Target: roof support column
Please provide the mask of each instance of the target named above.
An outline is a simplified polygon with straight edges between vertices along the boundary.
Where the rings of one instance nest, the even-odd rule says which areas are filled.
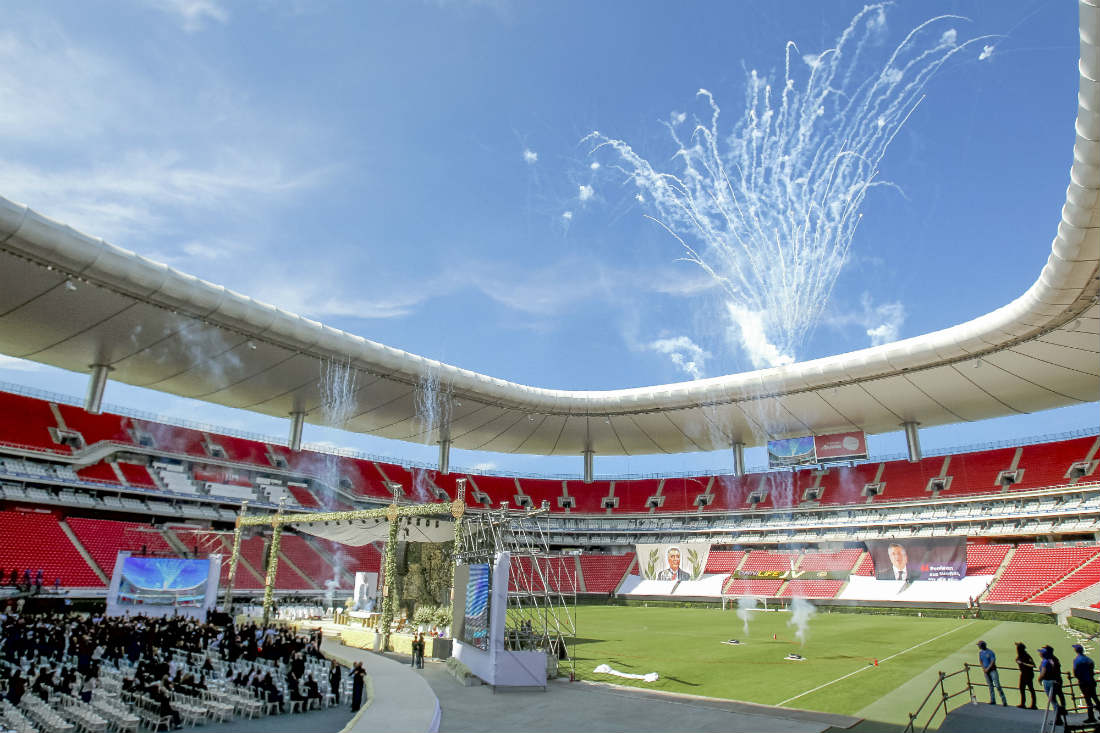
[[[98,414],[101,412],[102,400],[111,367],[104,364],[92,364],[90,378],[84,404],[85,411],[92,414]]]
[[[289,450],[296,452],[301,450],[301,443],[304,424],[305,413],[301,411],[297,411],[290,414],[290,421],[288,443]]]
[[[451,443],[450,438],[442,438],[439,443],[439,449],[438,470],[440,474],[446,475],[450,473],[449,468],[449,458]]]
[[[594,450],[589,448],[582,452],[583,460],[583,482],[590,485],[593,481],[594,455]]]
[[[919,423],[913,421],[909,421],[902,424],[906,439],[909,462],[914,463],[919,462],[922,458],[918,427]]]
[[[742,477],[745,473],[745,459],[744,455],[745,445],[743,442],[734,442],[732,445],[733,467],[733,472],[735,477]]]

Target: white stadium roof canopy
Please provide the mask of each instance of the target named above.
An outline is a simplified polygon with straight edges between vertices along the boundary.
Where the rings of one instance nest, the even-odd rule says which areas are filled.
[[[511,453],[577,455],[587,450],[604,455],[669,453],[727,448],[734,443],[757,445],[770,438],[853,430],[875,433],[895,431],[905,422],[926,426],[1031,412],[1100,399],[1100,306],[1097,302],[1100,249],[1100,7],[1095,0],[1080,0],[1080,92],[1070,181],[1049,258],[1034,284],[1018,298],[993,312],[949,328],[894,343],[781,367],[675,384],[605,391],[563,391],[516,384],[407,353],[281,310],[76,231],[0,197],[0,349],[2,353],[79,372],[105,364],[112,379],[177,395],[281,417],[303,412],[305,421],[324,425],[318,364],[328,359],[350,363],[358,372],[353,409],[344,429],[402,440],[425,440],[416,405],[418,383],[431,374],[454,395],[448,426],[434,425],[427,439],[436,443],[444,431],[455,448]]]

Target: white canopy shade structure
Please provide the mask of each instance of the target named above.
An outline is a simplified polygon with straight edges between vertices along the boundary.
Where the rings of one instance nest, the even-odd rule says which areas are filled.
[[[343,545],[354,546],[362,546],[376,542],[383,543],[387,540],[389,529],[387,520],[364,519],[329,522],[310,522],[288,523],[287,526],[302,532]],[[452,541],[455,535],[454,522],[449,519],[422,517],[410,517],[401,519],[398,523],[398,542],[444,543]],[[444,515],[449,511],[446,507],[439,509]]]
[[[55,222],[25,206],[0,198],[0,353],[93,375],[88,404],[94,408],[104,378],[255,412],[323,425],[319,364],[330,360],[348,364],[358,372],[353,412],[344,429],[407,441],[428,441],[470,450],[549,455],[627,455],[699,451],[760,444],[771,438],[854,430],[876,433],[896,431],[904,424],[935,425],[1032,412],[1100,400],[1100,306],[1097,302],[1100,255],[1100,8],[1095,0],[1080,0],[1080,93],[1069,185],[1054,236],[1046,265],[1028,290],[998,310],[949,328],[881,346],[775,368],[682,383],[601,391],[567,391],[514,383],[407,353],[290,313],[181,272]],[[429,377],[443,386],[450,402],[426,437],[417,412],[417,386]]]

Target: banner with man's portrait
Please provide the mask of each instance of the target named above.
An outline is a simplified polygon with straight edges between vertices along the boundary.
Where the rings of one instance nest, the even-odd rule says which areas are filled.
[[[962,536],[907,538],[866,541],[867,548],[871,555],[876,579],[911,582],[918,580],[958,580],[966,577],[967,564],[966,553],[966,537]]]
[[[707,543],[692,542],[686,543],[636,544],[639,572],[645,580],[672,581],[696,580],[701,577],[706,566],[711,544]]]

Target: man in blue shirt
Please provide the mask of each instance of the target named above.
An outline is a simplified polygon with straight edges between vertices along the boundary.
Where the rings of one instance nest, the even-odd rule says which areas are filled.
[[[997,669],[995,652],[988,648],[985,640],[980,640],[977,644],[979,650],[979,661],[983,669],[990,692],[990,705],[996,705],[994,690],[999,692],[1003,706],[1007,706],[1007,700],[999,680],[999,673]]]
[[[1066,717],[1066,705],[1061,678],[1061,669],[1060,662],[1053,652],[1053,648],[1049,644],[1039,648],[1041,660],[1039,672],[1039,678],[1051,704],[1055,706],[1056,716],[1054,726],[1065,725]]]
[[[1071,647],[1077,654],[1073,661],[1073,672],[1078,682],[1079,687],[1087,705],[1087,716],[1084,723],[1095,723],[1094,708],[1100,708],[1100,701],[1097,697],[1097,687],[1094,674],[1094,663],[1092,659],[1085,655],[1083,647],[1079,644],[1075,644]]]

